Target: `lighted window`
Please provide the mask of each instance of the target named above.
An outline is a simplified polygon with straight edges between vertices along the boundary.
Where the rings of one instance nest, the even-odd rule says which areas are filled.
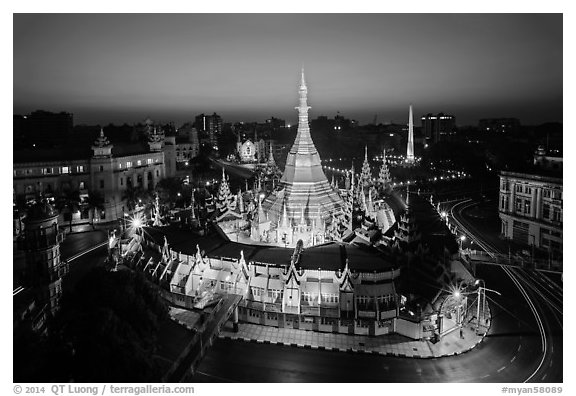
[[[81,165],[77,167],[78,174],[79,173],[83,173],[84,171],[84,166]]]
[[[67,174],[71,172],[70,171],[69,167],[62,167],[61,169],[61,173],[63,174]]]
[[[126,164],[126,168],[128,168],[132,167],[132,163],[131,161],[127,161]]]
[[[118,163],[118,168],[121,169],[122,169],[122,163]]]
[[[85,183],[84,181],[80,181],[79,184],[79,189],[81,190],[85,189]]]
[[[152,164],[153,162],[154,161],[150,158],[147,159],[147,164]]]
[[[141,166],[142,162],[141,164],[141,160],[138,160],[137,162],[137,166]]]

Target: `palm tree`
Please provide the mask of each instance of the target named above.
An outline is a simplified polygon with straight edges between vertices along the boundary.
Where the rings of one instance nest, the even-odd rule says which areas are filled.
[[[73,214],[79,211],[81,201],[80,194],[78,190],[64,190],[61,195],[57,198],[56,203],[56,208],[61,212],[66,211],[64,218],[66,218],[66,215],[69,214],[69,221],[70,233],[72,230],[72,224]]]

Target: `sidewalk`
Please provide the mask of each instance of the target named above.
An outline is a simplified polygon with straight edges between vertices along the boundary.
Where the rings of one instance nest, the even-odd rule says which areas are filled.
[[[476,335],[474,325],[464,326],[462,340],[457,329],[445,335],[435,344],[426,340],[413,340],[397,334],[386,335],[375,337],[316,332],[312,331],[264,326],[240,323],[238,332],[234,333],[228,324],[223,329],[219,337],[250,342],[266,343],[306,348],[347,352],[368,353],[392,356],[418,358],[436,358],[457,355],[471,350],[483,340],[484,334]]]
[[[231,323],[227,322],[223,327],[218,337],[241,341],[292,346],[313,349],[358,353],[367,353],[390,356],[417,358],[437,358],[458,355],[469,351],[478,345],[485,337],[487,330],[484,326],[479,327],[482,331],[477,335],[475,329],[475,322],[466,324],[463,328],[463,338],[460,338],[460,330],[456,328],[446,334],[436,343],[426,340],[413,340],[402,335],[394,334],[374,336],[349,335],[334,333],[328,333],[288,328],[281,328],[245,323],[239,323],[238,333],[233,331]],[[180,308],[170,307],[170,315],[173,320],[192,330],[199,317],[199,314]]]

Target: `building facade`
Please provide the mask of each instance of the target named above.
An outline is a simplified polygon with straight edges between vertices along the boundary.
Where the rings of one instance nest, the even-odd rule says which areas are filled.
[[[80,211],[72,214],[72,221],[77,222],[84,220],[111,221],[122,217],[123,213],[128,211],[124,198],[127,190],[131,188],[153,189],[159,180],[173,175],[175,167],[166,169],[165,151],[173,145],[164,146],[162,137],[158,134],[152,134],[152,140],[147,146],[143,144],[112,145],[102,131],[92,147],[92,155],[87,158],[66,160],[65,154],[54,150],[50,160],[37,161],[29,160],[30,156],[26,156],[27,160],[20,162],[17,154],[13,166],[13,197],[15,201],[20,200],[29,202],[38,198],[40,194],[49,199],[56,199],[68,193],[77,191],[81,200],[86,201],[91,193],[98,193],[103,199],[103,209],[92,213],[86,205],[81,205]],[[65,158],[56,158],[62,154]]]
[[[435,114],[429,113],[421,117],[423,135],[426,140],[431,143],[437,143],[441,141],[449,139],[455,132],[455,117],[452,115],[448,115],[443,113]]]
[[[218,148],[218,137],[222,135],[223,126],[223,122],[221,117],[218,114],[214,113],[210,115],[201,114],[195,117],[195,128],[201,133],[207,136],[207,142],[214,148]]]
[[[500,175],[500,193],[499,208],[501,223],[501,235],[505,238],[520,244],[548,251],[550,258],[556,260],[562,258],[563,222],[563,183],[561,177],[531,173],[526,173],[502,171]]]

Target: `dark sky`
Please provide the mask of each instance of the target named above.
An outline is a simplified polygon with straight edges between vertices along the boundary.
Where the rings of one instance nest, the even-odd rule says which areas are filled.
[[[407,123],[408,105],[413,104],[416,118],[431,111],[455,114],[458,125],[475,124],[482,117],[518,117],[524,125],[562,120],[562,14],[145,14],[14,14],[14,113],[23,114],[38,109],[73,112],[75,123],[101,124],[143,121],[148,116],[158,121],[182,123],[200,113],[218,112],[226,121],[261,121],[273,115],[293,123],[297,121],[297,91],[300,69],[304,64],[309,90],[310,116],[342,114],[364,123],[371,122],[376,114],[379,122]]]

